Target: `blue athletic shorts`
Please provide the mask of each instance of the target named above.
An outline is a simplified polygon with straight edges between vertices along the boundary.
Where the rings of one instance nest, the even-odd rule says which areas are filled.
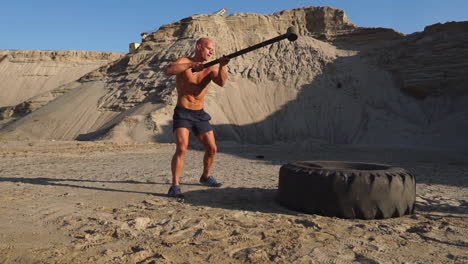
[[[200,110],[193,110],[185,108],[180,106],[176,106],[174,110],[173,121],[173,131],[178,128],[183,127],[193,131],[194,134],[197,135],[205,133],[213,130],[212,126],[210,125],[209,120],[211,120],[211,116],[202,109]]]

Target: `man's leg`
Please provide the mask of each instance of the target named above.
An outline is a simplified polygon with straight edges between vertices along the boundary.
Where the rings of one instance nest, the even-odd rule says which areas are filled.
[[[217,148],[213,131],[212,130],[205,133],[197,135],[198,140],[203,144],[205,148],[205,152],[203,162],[204,167],[202,176],[206,178],[210,176],[211,174],[211,168],[214,161],[216,152],[217,152]]]
[[[200,179],[200,183],[206,186],[213,187],[220,187],[222,184],[216,181],[211,174],[211,168],[214,161],[214,158],[217,151],[217,147],[216,145],[213,130],[205,133],[197,135],[197,137],[202,144],[204,145],[205,149],[205,153],[203,162],[204,166],[203,173]]]
[[[183,169],[184,163],[184,157],[186,153],[188,148],[189,136],[190,133],[188,129],[182,127],[180,128],[176,128],[174,132],[175,137],[176,141],[176,150],[173,156],[171,164],[172,174],[172,185],[174,186],[179,185],[179,180]]]

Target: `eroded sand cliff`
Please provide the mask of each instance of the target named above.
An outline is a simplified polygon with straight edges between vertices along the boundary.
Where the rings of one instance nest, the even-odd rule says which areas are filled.
[[[217,45],[217,56],[230,53],[284,33],[290,25],[296,26],[300,36],[296,42],[283,41],[233,59],[229,65],[229,82],[223,89],[213,84],[207,95],[205,108],[212,116],[218,139],[258,143],[270,143],[278,141],[314,141],[347,144],[467,146],[468,140],[464,135],[468,132],[468,119],[466,77],[462,73],[466,67],[466,21],[428,27],[425,31],[405,36],[390,29],[358,27],[348,20],[343,11],[328,7],[307,7],[266,15],[253,14],[211,15],[195,15],[164,26],[146,38],[137,52],[126,55],[119,60],[92,72],[63,88],[69,92],[31,114],[1,130],[1,137],[19,139],[63,139],[170,142],[172,138],[170,122],[175,99],[174,78],[163,74],[163,68],[179,56],[191,56],[196,39],[203,36],[211,37]]]

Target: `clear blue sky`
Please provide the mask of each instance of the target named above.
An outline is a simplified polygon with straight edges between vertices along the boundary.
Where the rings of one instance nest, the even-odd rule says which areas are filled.
[[[127,52],[129,42],[140,42],[140,32],[157,30],[161,25],[174,22],[193,14],[212,13],[224,7],[228,8],[227,14],[245,12],[268,14],[286,9],[297,8],[307,6],[330,6],[342,9],[346,12],[351,21],[360,26],[392,28],[404,33],[411,33],[423,30],[426,25],[451,21],[468,21],[468,0],[268,0],[264,1],[254,0],[181,0],[177,1],[173,0],[166,1],[160,0],[4,0],[0,6],[0,49],[81,50]]]

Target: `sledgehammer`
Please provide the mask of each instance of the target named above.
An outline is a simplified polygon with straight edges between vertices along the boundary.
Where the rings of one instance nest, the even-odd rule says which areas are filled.
[[[298,36],[297,32],[295,27],[292,26],[288,28],[286,33],[282,35],[276,37],[262,42],[258,44],[252,46],[238,51],[231,54],[224,56],[231,59],[262,47],[269,45],[287,38],[289,41],[293,41],[297,40]],[[204,68],[206,68],[219,63],[219,59],[214,60],[203,65]]]

